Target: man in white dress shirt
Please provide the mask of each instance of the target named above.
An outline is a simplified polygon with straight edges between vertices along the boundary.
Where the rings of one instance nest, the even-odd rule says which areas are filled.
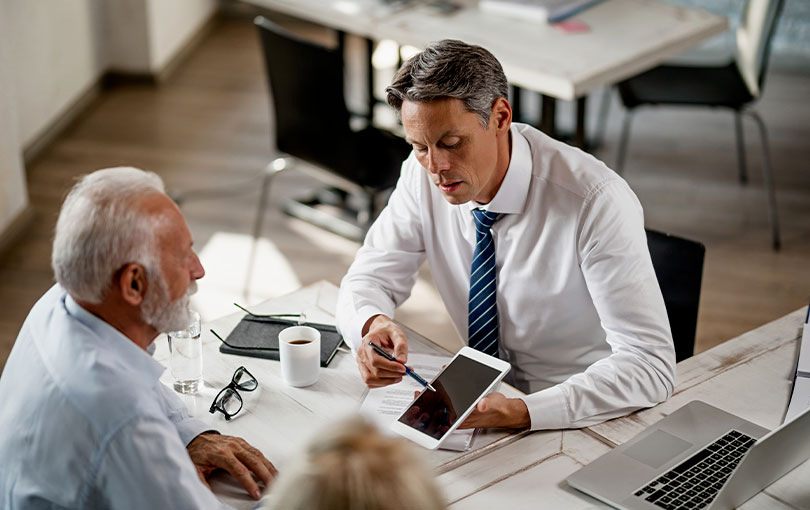
[[[553,139],[527,125],[513,123],[507,81],[499,63],[486,49],[447,39],[433,44],[403,64],[387,90],[389,103],[399,111],[407,140],[414,147],[388,204],[372,227],[341,285],[338,306],[338,327],[355,352],[360,374],[370,388],[400,382],[405,368],[374,353],[368,345],[369,340],[391,350],[399,361],[407,362],[407,336],[392,321],[395,308],[408,298],[419,268],[427,258],[438,290],[459,334],[469,345],[509,361],[513,368],[506,380],[528,394],[511,400],[496,392],[483,399],[463,427],[581,428],[667,400],[673,389],[675,355],[666,311],[647,248],[642,208],[625,181],[592,156]]]
[[[53,244],[52,263],[57,283],[33,307],[20,332],[0,378],[0,431],[0,509],[210,509],[223,507],[206,485],[206,476],[216,469],[228,470],[256,500],[261,490],[253,475],[267,485],[277,470],[260,452],[241,439],[216,433],[201,421],[190,417],[180,398],[158,381],[165,368],[151,357],[152,344],[158,333],[182,329],[190,322],[189,299],[204,271],[192,247],[191,235],[179,209],[165,193],[159,176],[133,168],[112,168],[85,175],[71,191],[61,209]]]

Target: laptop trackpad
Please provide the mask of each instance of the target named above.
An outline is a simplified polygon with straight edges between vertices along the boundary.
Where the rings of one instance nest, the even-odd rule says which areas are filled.
[[[694,445],[686,441],[661,430],[657,430],[631,447],[624,451],[624,454],[653,468],[657,468],[684,451],[692,447]]]

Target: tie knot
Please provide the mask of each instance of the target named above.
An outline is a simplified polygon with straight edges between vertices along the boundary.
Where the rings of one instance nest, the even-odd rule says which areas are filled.
[[[488,211],[481,209],[473,209],[472,211],[475,222],[477,228],[490,229],[500,214],[494,212]]]

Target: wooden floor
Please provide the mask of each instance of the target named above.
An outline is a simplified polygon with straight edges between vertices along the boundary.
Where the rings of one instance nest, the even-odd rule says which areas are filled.
[[[132,165],[159,172],[173,192],[210,188],[225,190],[241,183],[242,193],[187,201],[182,205],[208,274],[201,284],[197,305],[208,319],[231,311],[234,299],[249,304],[323,278],[338,284],[358,245],[281,214],[281,200],[318,186],[316,182],[296,171],[282,173],[274,180],[256,265],[248,273],[249,235],[258,198],[257,174],[274,155],[271,149],[269,107],[257,38],[248,19],[225,19],[164,85],[124,85],[106,92],[27,169],[29,191],[36,218],[22,240],[0,260],[0,367],[4,364],[19,329],[31,306],[53,282],[49,261],[53,225],[62,199],[77,175],[107,166]],[[746,127],[751,183],[744,187],[737,183],[732,117],[720,111],[645,111],[636,117],[625,176],[644,204],[647,226],[704,242],[707,250],[696,350],[703,350],[807,304],[810,293],[810,173],[806,162],[810,157],[810,79],[809,75],[774,71],[769,75],[764,96],[757,106],[769,127],[784,247],[778,253],[771,250],[759,159],[760,150],[753,124]],[[415,291],[397,318],[447,345],[459,342],[455,335],[424,270]],[[614,103],[603,151],[596,154],[612,164],[622,109]]]

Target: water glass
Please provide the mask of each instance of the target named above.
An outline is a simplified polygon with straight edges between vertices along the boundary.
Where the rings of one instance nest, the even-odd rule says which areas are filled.
[[[202,385],[202,379],[203,368],[200,315],[196,312],[191,312],[192,320],[186,329],[168,333],[168,342],[170,353],[170,370],[174,380],[174,389],[180,393],[195,394]]]

